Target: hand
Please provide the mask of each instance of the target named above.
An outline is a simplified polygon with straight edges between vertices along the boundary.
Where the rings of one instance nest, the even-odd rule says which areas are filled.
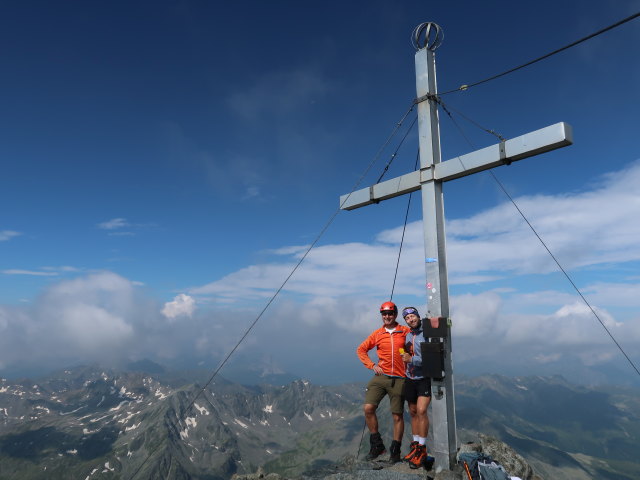
[[[374,364],[373,368],[372,369],[376,375],[381,375],[383,374],[383,370],[379,366],[378,364]]]
[[[404,363],[410,363],[412,359],[412,356],[408,353],[405,352],[401,357]]]

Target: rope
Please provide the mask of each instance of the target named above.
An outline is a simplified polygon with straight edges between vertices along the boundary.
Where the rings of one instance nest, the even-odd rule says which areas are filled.
[[[640,11],[611,25],[567,45],[528,62],[498,74],[471,84],[462,85],[458,88],[443,92],[439,95],[444,95],[456,92],[469,90],[468,89],[493,80],[514,72],[521,69],[538,62],[577,45],[630,21],[640,16]]]
[[[448,109],[454,110],[459,115],[466,120],[482,130],[498,138],[502,142],[506,141],[505,137],[500,134],[494,130],[484,127],[454,108],[449,105],[445,105],[443,101],[442,101],[440,97],[436,97],[436,100],[441,106],[451,119],[453,117]]]
[[[356,455],[355,459],[356,463],[359,456],[361,447],[364,437],[366,425],[366,419],[363,424],[362,434],[361,435],[361,439],[358,446],[358,451]],[[355,461],[354,463],[354,469],[355,467]]]
[[[400,142],[394,152],[391,156],[388,162],[385,166],[383,170],[376,183],[379,183],[387,172],[391,164],[397,155],[400,148],[404,142],[410,131],[411,131],[417,120],[417,116],[416,116],[402,138]]]
[[[408,201],[405,216],[402,234],[399,250],[396,266],[393,283],[392,287],[391,292],[390,300],[393,300],[393,296],[399,267],[399,264],[401,256],[406,229],[410,207],[411,204],[412,192],[408,196]],[[418,150],[414,167],[414,171],[418,169],[419,156],[420,152],[418,148]]]
[[[276,291],[270,298],[267,303],[233,348],[226,356],[221,363],[214,371],[207,382],[198,392],[194,397],[185,410],[184,415],[187,415],[199,397],[206,389],[253,329],[257,323],[282,290],[299,267],[332,223],[350,196],[358,187],[372,167],[378,160],[383,150],[384,150],[415,106],[414,102],[396,125],[387,139],[375,155],[363,173],[356,182],[338,209],[334,212],[311,244]],[[147,456],[130,478],[135,478],[150,458],[161,447],[162,443],[161,441]],[[182,418],[178,419],[181,423]]]
[[[552,252],[539,234],[504,186],[492,171],[488,169],[488,172],[496,183],[512,204],[534,234],[560,270],[586,305],[620,351],[634,370],[640,377],[640,371],[611,332],[604,323],[595,310],[582,293],[563,266]],[[459,126],[448,110],[443,106],[445,111],[463,137],[472,148],[475,148]],[[459,160],[464,168],[466,168],[459,157]]]

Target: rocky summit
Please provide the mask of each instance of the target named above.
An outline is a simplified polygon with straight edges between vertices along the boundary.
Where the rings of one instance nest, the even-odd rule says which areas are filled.
[[[461,465],[455,465],[451,471],[438,471],[419,469],[413,470],[405,463],[390,464],[384,460],[371,462],[357,461],[352,457],[348,457],[342,462],[324,471],[308,472],[299,479],[304,480],[362,480],[366,479],[379,480],[420,480],[424,479],[437,480],[468,480],[466,474]],[[533,469],[522,456],[506,444],[490,436],[480,435],[478,442],[471,442],[464,444],[460,447],[459,452],[480,452],[490,456],[498,463],[503,466],[509,475],[524,480],[543,480],[540,476],[534,473]],[[262,468],[252,474],[235,474],[231,480],[283,480],[287,478],[275,473],[266,473]]]

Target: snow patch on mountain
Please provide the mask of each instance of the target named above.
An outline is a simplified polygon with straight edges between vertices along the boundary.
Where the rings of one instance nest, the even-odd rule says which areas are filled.
[[[199,411],[201,415],[209,415],[209,411],[204,407],[199,406],[197,403],[194,403],[194,407]]]
[[[124,404],[128,404],[131,402],[129,401],[121,401],[117,406],[110,409],[108,410],[111,412],[119,410]]]
[[[247,425],[236,418],[235,420],[234,418],[234,422],[240,426],[245,429],[247,429],[249,428],[248,425]]]
[[[191,427],[195,428],[197,426],[197,422],[195,417],[187,417],[185,420],[186,426],[183,430],[179,432],[180,434],[181,439],[184,440],[189,437],[189,428]]]
[[[130,431],[136,429],[140,426],[141,422],[138,423],[128,427],[125,427],[125,432]]]

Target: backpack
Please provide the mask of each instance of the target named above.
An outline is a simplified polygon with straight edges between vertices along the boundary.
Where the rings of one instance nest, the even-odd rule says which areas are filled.
[[[510,480],[510,478],[507,474],[505,469],[501,465],[494,461],[492,462],[488,462],[478,461],[477,464],[480,476],[480,480]]]
[[[477,452],[464,452],[459,454],[458,459],[458,463],[464,467],[468,480],[481,480],[479,468],[479,462],[488,463],[494,462],[490,456]]]

